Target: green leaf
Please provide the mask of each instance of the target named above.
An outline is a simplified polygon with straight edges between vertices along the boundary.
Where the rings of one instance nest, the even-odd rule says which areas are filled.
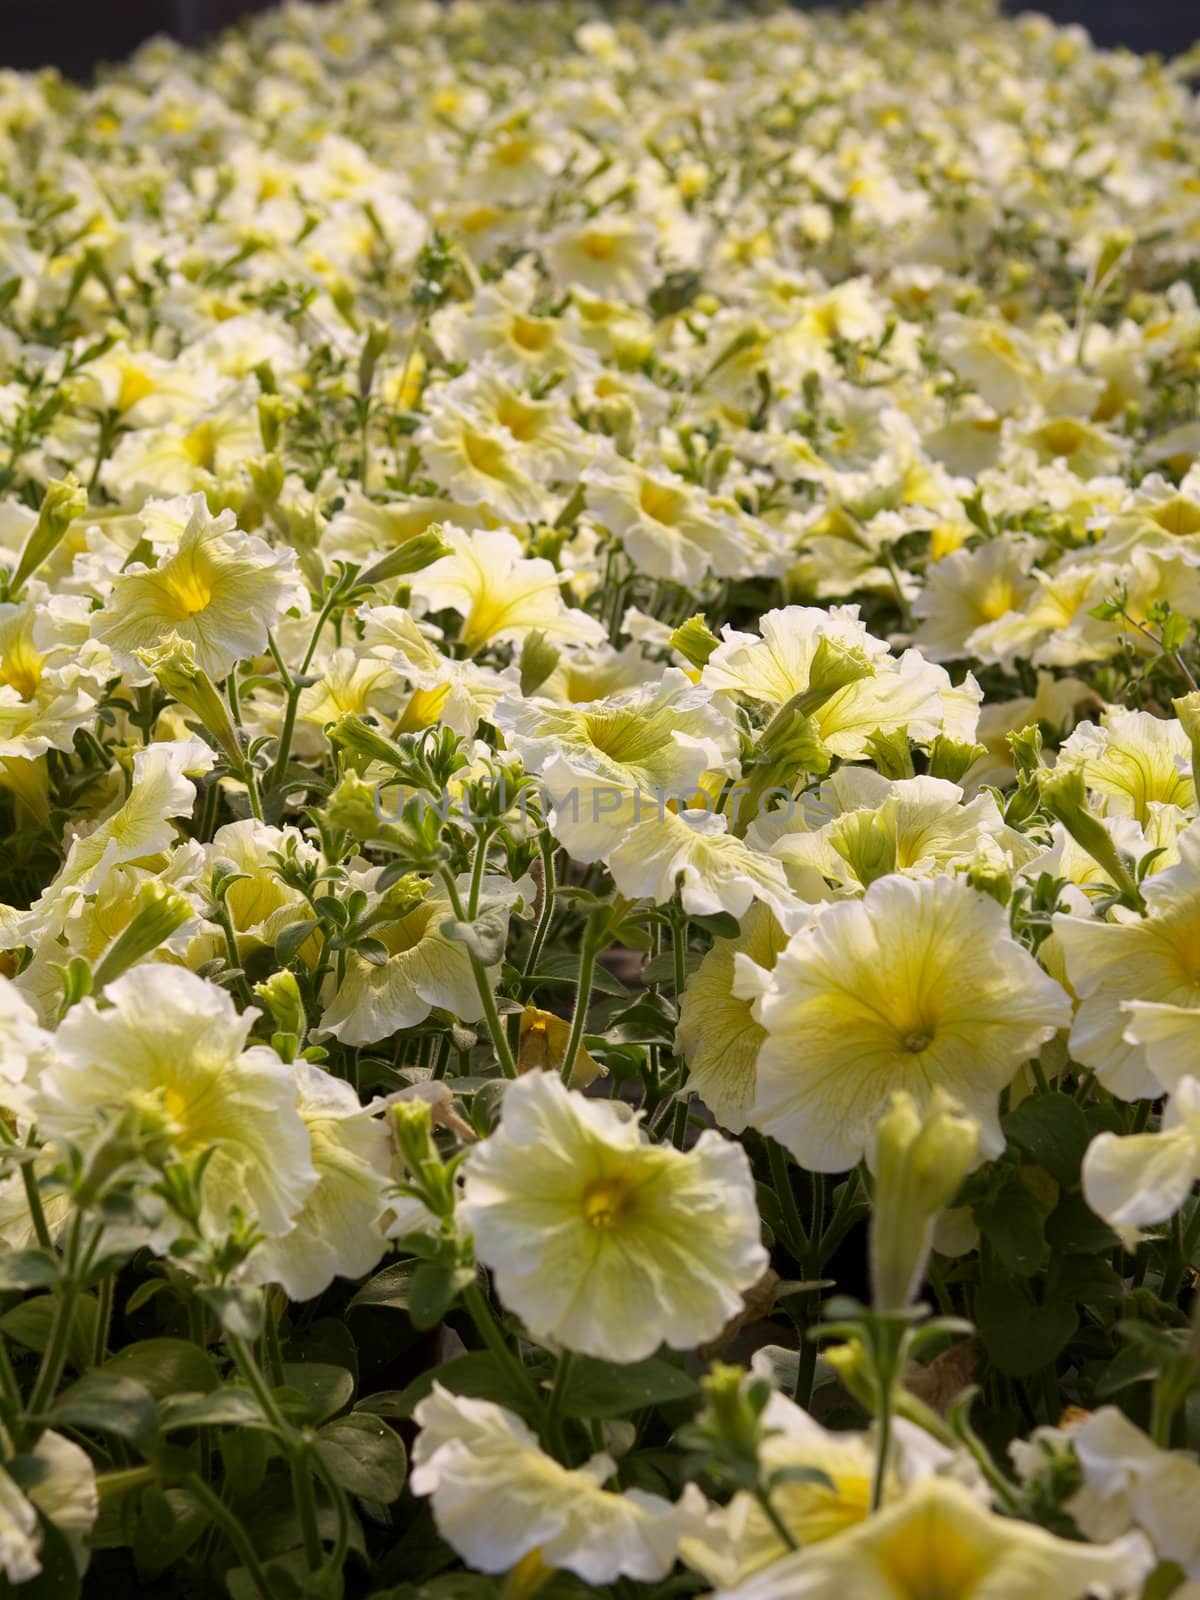
[[[264,1428],[268,1425],[257,1400],[248,1388],[239,1384],[228,1384],[208,1394],[183,1393],[166,1397],[161,1403],[161,1422],[165,1432],[197,1427],[222,1426],[245,1428]]]
[[[290,925],[282,930],[276,939],[275,950],[276,958],[280,965],[288,965],[298,953],[300,949],[320,926],[319,921],[307,919]]]
[[[404,1260],[390,1265],[370,1279],[357,1291],[349,1303],[348,1310],[364,1307],[384,1307],[407,1311],[413,1278],[421,1262],[413,1260]]]
[[[1078,1184],[1080,1166],[1090,1138],[1087,1121],[1082,1110],[1070,1096],[1054,1091],[1031,1095],[1004,1118],[1002,1125],[1006,1139],[1048,1172],[1063,1186],[1073,1187]]]
[[[457,1269],[440,1263],[421,1262],[411,1279],[408,1310],[414,1326],[420,1329],[432,1328],[442,1320],[454,1302],[460,1290],[473,1282],[474,1273],[469,1269]]]
[[[1043,1213],[1021,1179],[1018,1169],[1009,1167],[1005,1170],[1002,1183],[973,1204],[974,1220],[1006,1269],[1019,1276],[1030,1276],[1040,1268],[1047,1255]]]
[[[55,1312],[56,1298],[53,1294],[42,1294],[25,1301],[0,1318],[0,1330],[20,1344],[40,1354],[46,1349]],[[95,1296],[84,1294],[77,1297],[68,1348],[70,1361],[77,1369],[88,1365],[94,1344],[98,1313]]]
[[[1051,1259],[1046,1292],[1048,1298],[1064,1298],[1100,1311],[1120,1305],[1126,1297],[1126,1287],[1118,1273],[1101,1254],[1061,1255],[1053,1253]]]
[[[988,1352],[998,1369],[1010,1377],[1026,1377],[1052,1363],[1079,1327],[1075,1307],[1061,1302],[1036,1303],[1020,1280],[995,1276],[981,1285],[975,1299],[974,1319]]]
[[[1119,1244],[1118,1235],[1092,1211],[1081,1194],[1072,1194],[1063,1197],[1046,1222],[1046,1237],[1053,1250],[1066,1254],[1099,1254],[1107,1252]]]
[[[45,1288],[57,1283],[61,1275],[61,1265],[58,1257],[50,1250],[31,1249],[27,1250],[9,1250],[0,1254],[0,1291],[22,1291],[37,1288]]]
[[[669,1000],[661,994],[647,993],[642,999],[613,1016],[603,1031],[605,1039],[616,1044],[633,1044],[672,1043],[678,1016],[677,1010]]]
[[[155,1398],[144,1385],[130,1378],[118,1376],[98,1369],[86,1373],[58,1397],[50,1409],[49,1420],[56,1425],[67,1425],[87,1431],[93,1430],[114,1435],[132,1444],[144,1456],[152,1455],[159,1441],[159,1423]]]
[[[543,956],[538,971],[530,975],[529,982],[553,982],[577,985],[579,978],[579,956],[575,953],[567,952]],[[594,993],[628,998],[630,991],[627,986],[605,968],[597,963],[593,972],[592,988]]]
[[[573,1361],[562,1400],[565,1414],[584,1419],[601,1419],[617,1417],[650,1406],[691,1399],[698,1394],[698,1386],[685,1370],[658,1356],[630,1364],[610,1363],[587,1357],[578,1357]]]
[[[214,1363],[200,1346],[185,1339],[154,1338],[128,1345],[107,1360],[102,1370],[113,1375],[137,1380],[158,1400],[181,1393],[206,1393],[217,1388],[220,1378]]]
[[[1156,1378],[1161,1368],[1161,1363],[1154,1352],[1143,1346],[1131,1344],[1122,1349],[1111,1361],[1096,1383],[1097,1396],[1104,1398],[1136,1383],[1151,1381]]]
[[[284,1363],[283,1374],[285,1385],[301,1394],[308,1422],[315,1426],[329,1419],[347,1407],[354,1396],[355,1380],[352,1374],[339,1366],[317,1362]]]
[[[225,1331],[239,1337],[250,1340],[257,1339],[262,1334],[264,1309],[262,1293],[253,1288],[238,1286],[219,1287],[215,1286],[202,1286],[195,1291],[216,1318]]]
[[[418,1376],[394,1399],[397,1409],[384,1412],[377,1407],[382,1396],[371,1397],[361,1403],[359,1410],[368,1410],[378,1415],[394,1415],[404,1419],[410,1418],[418,1404],[431,1393],[435,1382],[453,1393],[475,1398],[486,1398],[526,1416],[530,1411],[530,1395],[488,1351],[473,1351],[430,1369]]]
[[[370,1414],[355,1412],[329,1423],[318,1433],[316,1446],[325,1464],[340,1487],[359,1498],[385,1505],[395,1500],[403,1489],[407,1473],[407,1458],[403,1442],[387,1423]]]
[[[402,1420],[411,1415],[411,1411],[406,1405],[406,1391],[385,1390],[360,1398],[356,1410],[378,1416],[395,1420]],[[434,1377],[439,1377],[443,1369],[431,1369],[429,1376],[431,1385]]]
[[[133,1533],[132,1552],[139,1577],[155,1579],[181,1558],[208,1526],[211,1520],[209,1513],[188,1491],[176,1488],[164,1490],[152,1484],[143,1495]]]

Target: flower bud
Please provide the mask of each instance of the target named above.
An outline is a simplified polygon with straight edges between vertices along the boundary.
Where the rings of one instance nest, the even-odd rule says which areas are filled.
[[[160,948],[175,931],[196,914],[194,908],[176,889],[156,879],[142,885],[133,918],[108,949],[93,976],[92,993],[97,994],[124,972]]]
[[[693,667],[703,668],[720,642],[709,628],[703,614],[695,614],[672,632],[668,641],[671,647],[680,653]]]
[[[528,696],[536,693],[554,671],[560,658],[560,651],[546,639],[545,634],[540,631],[533,631],[524,639],[519,660],[520,686],[522,695]]]
[[[27,539],[16,569],[9,584],[9,597],[17,594],[24,584],[50,556],[63,538],[70,524],[87,509],[88,493],[71,474],[62,480],[49,480],[37,520]]]
[[[160,645],[138,650],[137,657],[155,676],[164,692],[196,715],[236,769],[241,770],[244,763],[243,752],[227,706],[206,672],[197,663],[194,644],[172,632]]]
[[[358,582],[363,585],[375,585],[400,577],[405,577],[422,570],[451,552],[441,537],[439,525],[431,525],[422,532],[406,540],[361,573]]]
[[[560,1071],[564,1062],[571,1029],[565,1019],[527,1004],[521,1016],[518,1057],[518,1071],[543,1070]],[[572,1071],[569,1087],[583,1090],[599,1076],[607,1074],[607,1069],[592,1058],[584,1047],[580,1046]]]
[[[1103,822],[1090,812],[1082,771],[1078,768],[1067,770],[1060,768],[1039,772],[1038,783],[1042,807],[1051,816],[1061,822],[1073,839],[1103,870],[1114,884],[1140,909],[1143,898],[1129,868],[1122,858],[1111,835]]]
[[[932,1244],[932,1232],[938,1213],[949,1204],[976,1158],[980,1133],[979,1124],[939,1090],[924,1113],[908,1091],[897,1091],[877,1127],[873,1159],[876,1187],[871,1236],[871,1268],[874,1307],[878,1311],[902,1310],[911,1303],[921,1283]]]
[[[306,1031],[307,1023],[304,1007],[295,975],[289,970],[278,970],[267,979],[254,985],[254,994],[265,1006],[280,1032],[302,1039]]]

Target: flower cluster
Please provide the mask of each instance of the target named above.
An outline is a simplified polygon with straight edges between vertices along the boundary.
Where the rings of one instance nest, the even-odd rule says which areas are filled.
[[[1200,1258],[1200,124],[1188,56],[1173,63],[1096,50],[1082,31],[991,8],[888,0],[851,13],[491,0],[296,0],[192,54],[160,40],[89,86],[0,72],[0,1195],[0,1564],[7,1591],[444,1600],[713,1592],[737,1600],[1152,1600],[1199,1595],[1200,1322],[1190,1302]]]

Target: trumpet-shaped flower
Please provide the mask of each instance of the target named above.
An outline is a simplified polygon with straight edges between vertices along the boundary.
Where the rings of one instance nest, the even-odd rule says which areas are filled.
[[[117,579],[93,625],[94,637],[109,647],[118,663],[128,671],[139,670],[135,651],[156,646],[172,632],[194,645],[197,664],[215,680],[223,679],[237,662],[265,650],[268,632],[289,608],[307,603],[306,593],[296,574],[296,554],[288,549],[274,550],[261,539],[238,531],[233,512],[210,515],[203,494],[157,503],[153,528],[158,533],[166,521],[178,528],[178,538],[171,552],[152,567],[139,562],[128,566]]]
[[[179,1159],[192,1160],[212,1150],[202,1183],[205,1217],[218,1232],[227,1225],[231,1208],[239,1206],[270,1236],[285,1233],[318,1181],[307,1130],[296,1106],[295,1077],[271,1048],[245,1045],[256,1011],[238,1014],[228,993],[185,970],[156,964],[135,968],[108,987],[105,1010],[88,998],[73,1009],[55,1035],[58,1060],[42,1077],[40,1125],[48,1133],[86,1143],[102,1113],[134,1110],[164,1137]]]
[[[358,1278],[370,1271],[387,1247],[382,1223],[390,1182],[391,1150],[387,1128],[373,1109],[362,1105],[352,1086],[305,1061],[293,1063],[299,1113],[309,1136],[312,1164],[319,1180],[295,1217],[290,1231],[265,1241],[247,1264],[251,1278],[281,1284],[292,1300],[306,1301],[327,1288],[335,1276]]]
[[[1104,1086],[1125,1099],[1158,1095],[1161,1086],[1146,1065],[1140,1045],[1126,1036],[1128,1020],[1124,1007],[1130,1001],[1165,1003],[1190,1009],[1200,1005],[1200,826],[1194,824],[1178,837],[1179,863],[1155,875],[1144,884],[1145,916],[1127,912],[1114,921],[1058,914],[1053,927],[1063,952],[1068,979],[1079,1000],[1069,1045],[1076,1060],[1093,1069]]]
[[[1062,1539],[1036,1526],[999,1516],[979,1504],[971,1492],[953,1480],[934,1476],[924,1479],[909,1493],[843,1535],[800,1550],[777,1561],[743,1583],[719,1591],[722,1600],[860,1600],[1043,1600],[1052,1593],[1060,1600],[1123,1596],[1134,1591],[1155,1563],[1148,1542],[1138,1533],[1105,1545],[1088,1545]]]
[[[739,519],[695,486],[664,468],[652,472],[615,456],[589,467],[584,475],[588,505],[621,544],[631,559],[648,575],[687,585],[698,584],[709,571],[723,577],[739,574],[752,564],[752,553]]]
[[[1087,789],[1099,797],[1108,814],[1130,816],[1145,826],[1152,816],[1151,807],[1170,805],[1195,814],[1196,796],[1191,771],[1192,745],[1179,720],[1156,717],[1146,712],[1108,708],[1098,726],[1089,722],[1080,723],[1061,747],[1058,766],[1081,767]]]
[[[759,1052],[752,1124],[782,1142],[802,1165],[818,1171],[843,1171],[861,1159],[893,1091],[905,1088],[924,1111],[940,1087],[981,1123],[981,1148],[992,1154],[1004,1147],[997,1116],[998,1095],[1028,1058],[1071,1018],[1068,996],[1011,936],[1004,909],[957,878],[912,880],[893,875],[876,881],[861,899],[825,907],[794,935],[770,974],[759,973],[744,957],[739,960],[741,993],[758,992],[753,1014],[769,1035]]]
[[[710,689],[732,691],[775,712],[811,689],[813,665],[822,639],[831,638],[861,659],[867,673],[824,698],[810,712],[822,741],[831,753],[851,761],[866,755],[872,734],[904,731],[915,740],[929,740],[941,729],[946,713],[942,697],[951,687],[946,671],[911,650],[898,659],[891,656],[885,644],[869,634],[853,606],[833,607],[830,611],[794,606],[766,613],[760,620],[760,637],[724,628],[721,643],[713,652],[701,673],[701,682]]]
[[[622,1576],[647,1582],[663,1577],[673,1564],[692,1496],[677,1508],[662,1497],[634,1489],[622,1492],[603,1487],[615,1472],[615,1462],[606,1454],[594,1455],[579,1468],[569,1469],[544,1452],[527,1424],[510,1411],[490,1401],[454,1395],[435,1382],[432,1394],[415,1409],[419,1432],[413,1450],[412,1492],[430,1497],[439,1533],[474,1570],[503,1573],[535,1552],[543,1566],[568,1570],[590,1584],[607,1584]]]
[[[636,1123],[608,1101],[589,1100],[551,1074],[533,1071],[507,1088],[498,1130],[473,1150],[466,1164],[462,1217],[474,1234],[479,1259],[493,1271],[500,1299],[521,1317],[535,1337],[554,1340],[576,1351],[622,1362],[638,1361],[665,1343],[687,1349],[714,1337],[741,1306],[743,1292],[760,1277],[768,1261],[762,1247],[750,1167],[741,1147],[707,1131],[689,1152],[647,1142]]]
[[[563,577],[547,559],[523,557],[518,539],[503,530],[467,532],[447,525],[440,532],[452,551],[412,577],[412,591],[430,610],[455,609],[463,618],[461,640],[473,654],[487,645],[523,640],[529,633],[540,632],[550,639],[592,644],[603,638],[603,628],[594,618],[566,604],[561,591]]]
[[[650,815],[631,828],[608,858],[609,869],[620,892],[629,899],[649,898],[656,904],[668,903],[678,890],[682,905],[691,915],[711,915],[722,911],[741,919],[755,900],[764,903],[790,932],[807,911],[791,894],[782,865],[729,832],[726,818],[705,809],[655,810],[649,807]]]
[[[354,952],[349,955],[344,978],[322,1016],[321,1029],[350,1045],[373,1043],[422,1022],[435,1006],[468,1023],[478,1021],[483,1012],[467,946],[445,937],[441,927],[455,915],[446,895],[430,892],[414,904],[407,902],[389,916],[386,893],[374,906],[373,936],[383,945],[387,957],[373,962]],[[494,983],[498,974],[492,969],[488,978]],[[494,892],[490,903],[498,906]],[[489,887],[499,888],[494,879]]]
[[[711,692],[698,687],[678,668],[667,668],[660,679],[584,704],[560,706],[540,699],[528,700],[507,697],[496,705],[493,715],[510,748],[520,755],[527,770],[541,774],[554,803],[555,832],[578,860],[595,861],[612,849],[638,820],[674,803],[685,804],[695,796],[706,773],[736,771],[737,729],[722,709],[712,704]]]
[[[767,906],[756,902],[747,912],[736,937],[716,940],[687,984],[682,1000],[674,1042],[689,1066],[688,1087],[695,1092],[722,1126],[735,1133],[744,1130],[755,1095],[757,1055],[767,1033],[753,1018],[751,1001],[735,993],[736,956],[743,954],[759,968],[769,973],[787,942],[787,935]]]
[[[1127,1241],[1134,1241],[1142,1228],[1165,1221],[1183,1205],[1200,1173],[1200,1079],[1189,1075],[1177,1080],[1159,1131],[1121,1136],[1108,1132],[1097,1135],[1088,1147],[1082,1166],[1083,1193],[1090,1207]]]

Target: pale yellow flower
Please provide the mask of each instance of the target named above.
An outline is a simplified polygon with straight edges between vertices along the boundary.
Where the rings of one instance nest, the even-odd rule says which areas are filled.
[[[1011,936],[1004,908],[958,879],[939,877],[915,880],[893,875],[875,881],[862,899],[823,907],[791,940],[768,975],[741,957],[741,992],[759,991],[753,1013],[768,1034],[757,1062],[757,1093],[749,1122],[783,1143],[803,1166],[819,1171],[844,1171],[860,1159],[894,1090],[906,1089],[923,1109],[941,1087],[982,1124],[981,1147],[992,1155],[1004,1147],[996,1110],[1000,1092],[1022,1066],[1071,1017],[1068,997]]]
[[[603,1487],[615,1474],[615,1461],[603,1452],[571,1470],[544,1452],[529,1427],[514,1413],[490,1401],[452,1394],[435,1382],[432,1393],[414,1412],[420,1430],[413,1448],[412,1492],[432,1499],[433,1515],[442,1538],[475,1570],[500,1574],[535,1552],[545,1567],[566,1569],[590,1584],[606,1584],[623,1575],[645,1582],[663,1577],[673,1565],[680,1534],[688,1519],[689,1502],[677,1508],[662,1497],[634,1489],[623,1492]]]
[[[1045,1600],[1050,1593],[1062,1600],[1122,1596],[1135,1590],[1155,1562],[1145,1538],[1136,1534],[1107,1545],[1093,1546],[1061,1539],[1037,1526],[997,1515],[979,1504],[971,1492],[949,1478],[927,1477],[910,1492],[847,1533],[787,1555],[747,1581],[719,1592],[723,1600],[898,1600]]]
[[[636,1122],[609,1101],[587,1099],[551,1073],[531,1072],[506,1088],[499,1128],[468,1157],[461,1215],[474,1234],[479,1259],[492,1270],[501,1300],[521,1317],[533,1335],[608,1360],[631,1362],[649,1355],[664,1341],[674,1348],[690,1348],[718,1334],[766,1266],[748,1161],[740,1146],[707,1131],[689,1152],[646,1141]]]
[[[139,670],[134,652],[157,645],[169,634],[175,633],[195,646],[197,664],[215,680],[221,680],[239,660],[256,655],[266,648],[268,631],[290,607],[304,603],[307,597],[297,577],[294,551],[273,549],[258,538],[238,531],[232,511],[211,517],[202,494],[160,504],[156,509],[156,532],[167,519],[178,527],[178,543],[155,567],[135,562],[122,572],[93,624],[93,636],[109,647],[126,670]]]

